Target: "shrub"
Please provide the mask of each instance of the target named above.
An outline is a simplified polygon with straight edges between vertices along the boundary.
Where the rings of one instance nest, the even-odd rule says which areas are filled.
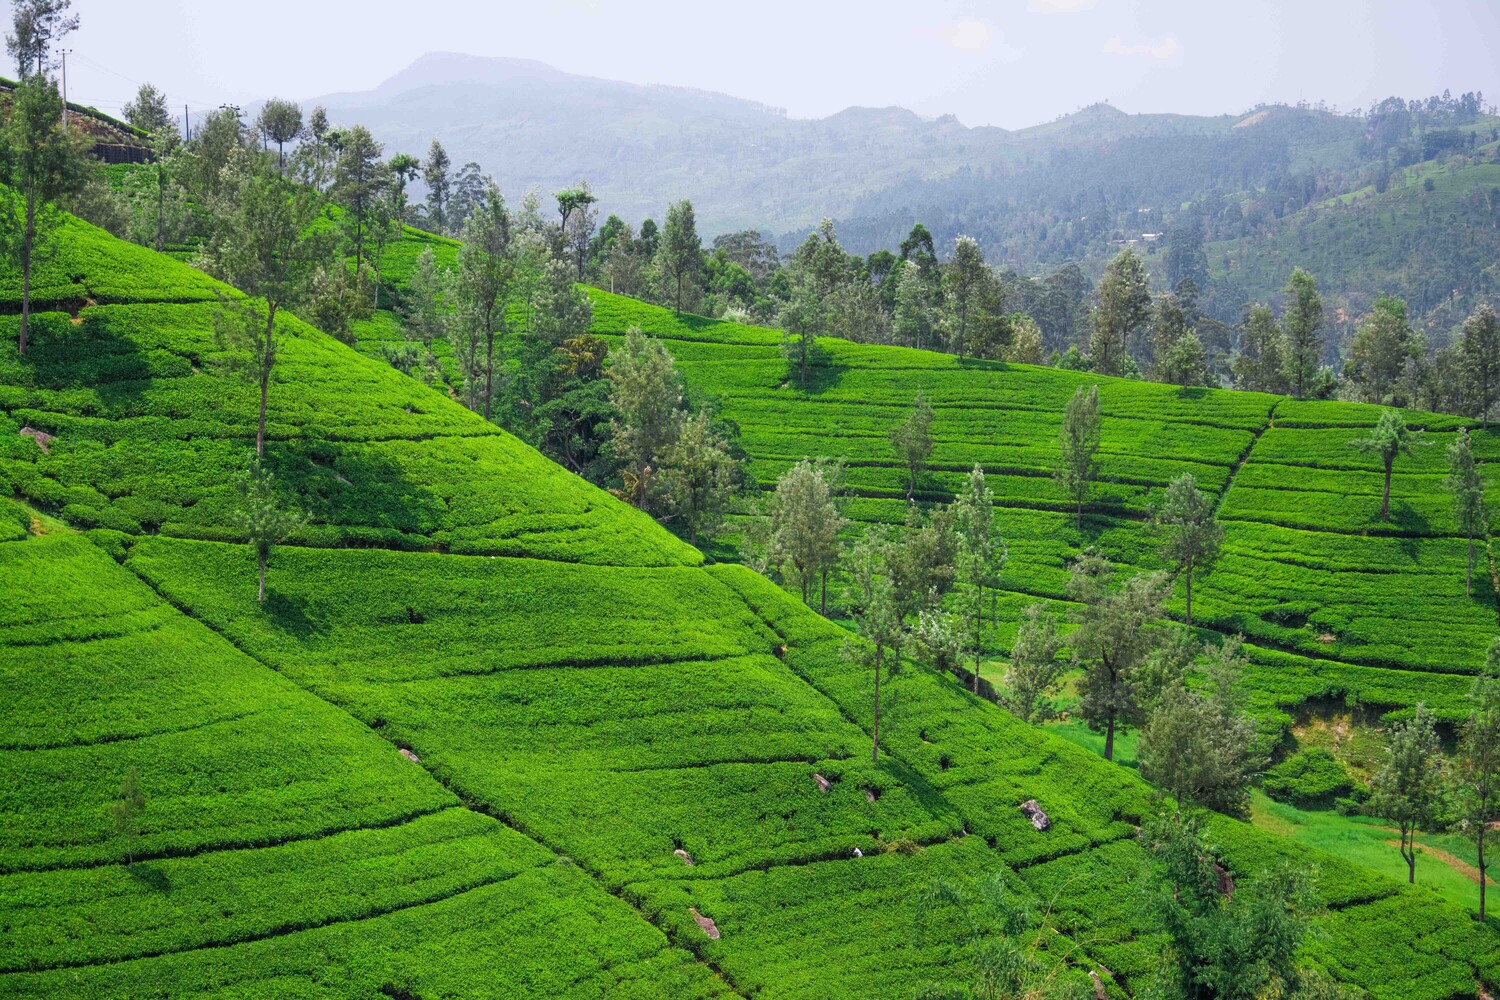
[[[1273,799],[1303,808],[1325,807],[1354,790],[1354,782],[1344,765],[1326,749],[1314,748],[1295,753],[1267,771],[1262,782],[1262,789]]]

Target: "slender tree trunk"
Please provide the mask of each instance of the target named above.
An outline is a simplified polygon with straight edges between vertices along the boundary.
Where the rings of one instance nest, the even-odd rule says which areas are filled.
[[[258,602],[263,604],[265,595],[265,582],[267,558],[265,552],[258,553]]]
[[[1414,884],[1415,880],[1415,860],[1416,860],[1414,839],[1415,829],[1410,828],[1403,824],[1401,835],[1401,852],[1403,859],[1407,861],[1409,870],[1409,883]]]
[[[260,360],[260,398],[256,447],[257,458],[263,456],[264,450],[265,429],[267,420],[269,378],[274,360],[274,318],[277,306],[273,303],[268,303],[268,316],[264,352]]]
[[[682,286],[683,280],[683,276],[680,272],[677,276],[677,288],[675,314],[680,316],[681,310]]]
[[[22,257],[22,306],[18,346],[18,352],[21,356],[26,354],[28,341],[32,255],[31,254],[31,238],[29,234],[23,238]]]
[[[799,578],[802,600],[805,606],[809,605],[808,592],[808,580],[805,572],[799,572]]]
[[[982,655],[982,631],[983,583],[979,582],[977,589],[974,622],[975,661],[974,666],[973,691],[975,695],[979,695],[979,678]]]
[[[879,761],[879,729],[880,707],[880,688],[883,659],[883,646],[877,642],[877,651],[875,665],[875,677],[872,733],[873,737],[872,752],[872,762],[877,765]]]
[[[1112,711],[1107,719],[1106,728],[1106,738],[1104,752],[1104,757],[1106,761],[1113,761],[1113,753],[1115,730],[1115,715]]]
[[[1475,546],[1472,531],[1468,537],[1467,563],[1466,570],[1466,596],[1472,596],[1472,576],[1475,554]]]
[[[1389,504],[1393,461],[1393,457],[1385,459],[1385,472],[1384,487],[1381,517],[1382,520],[1389,521]]]
[[[820,614],[826,616],[827,581],[828,571],[826,567],[821,569],[820,580]]]
[[[909,481],[908,490],[906,498],[909,502],[913,500],[914,496],[914,491],[916,470],[915,466],[909,464]]]
[[[1193,567],[1190,562],[1186,568],[1185,579],[1186,589],[1185,593],[1186,611],[1186,625],[1189,630],[1192,626],[1192,587]]]
[[[493,395],[492,391],[493,375],[493,347],[494,335],[491,322],[487,315],[486,320],[486,360],[485,383],[485,396],[483,408],[483,415],[486,421],[490,421]]]
[[[1487,866],[1484,855],[1484,848],[1486,837],[1486,831],[1481,830],[1480,835],[1477,839],[1477,845],[1479,881],[1479,905],[1478,916],[1481,923],[1485,921],[1486,915],[1486,886],[1487,878],[1486,874]]]
[[[164,202],[166,183],[166,177],[162,166],[158,164],[158,214],[157,219],[155,248],[157,252],[162,252],[164,245]]]
[[[1079,499],[1077,504],[1076,519],[1076,528],[1081,531],[1082,525],[1083,499]]]

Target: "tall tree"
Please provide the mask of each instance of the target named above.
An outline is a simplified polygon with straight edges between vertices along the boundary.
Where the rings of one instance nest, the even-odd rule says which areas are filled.
[[[913,261],[908,261],[896,268],[893,322],[893,333],[898,342],[920,350],[927,341],[932,329],[932,312],[929,300],[929,283],[924,277],[920,265]]]
[[[380,160],[383,148],[365,127],[356,125],[341,132],[333,192],[334,199],[345,209],[348,222],[352,222],[354,250],[357,267],[364,260],[364,242],[371,215],[378,197],[386,182],[385,166]]]
[[[264,604],[266,569],[273,547],[283,542],[303,524],[300,515],[295,509],[284,504],[276,495],[274,474],[264,466],[261,456],[257,455],[250,462],[246,470],[237,477],[234,486],[239,499],[235,514],[236,525],[244,534],[257,561],[258,577],[258,602]]]
[[[6,38],[7,50],[16,63],[21,81],[33,75],[42,77],[50,64],[49,58],[52,45],[79,28],[80,18],[75,14],[70,15],[72,0],[13,0],[13,33]]]
[[[1090,343],[1091,365],[1094,371],[1109,375],[1119,375],[1124,369],[1127,348],[1132,337],[1149,320],[1152,303],[1148,277],[1143,263],[1131,248],[1127,248],[1109,262],[1097,290],[1098,302],[1093,314],[1093,331]]]
[[[922,223],[918,222],[913,227],[909,234],[900,244],[899,255],[901,261],[915,263],[921,268],[935,271],[937,264],[934,240],[930,232]]]
[[[1217,520],[1213,501],[1199,490],[1192,473],[1185,473],[1168,485],[1161,505],[1151,509],[1150,527],[1162,537],[1161,555],[1184,580],[1186,591],[1186,626],[1192,627],[1192,585],[1194,573],[1200,569],[1209,570],[1217,559],[1225,531]]]
[[[873,670],[872,745],[872,763],[879,765],[881,694],[881,685],[888,655],[896,656],[904,626],[904,616],[898,604],[892,574],[886,572],[887,555],[894,544],[878,529],[866,533],[854,547],[849,560],[850,570],[849,608],[859,638],[849,640],[842,649],[845,659]]]
[[[430,145],[426,159],[422,166],[424,182],[428,190],[427,198],[428,218],[435,232],[444,233],[448,230],[445,212],[451,185],[450,174],[452,162],[441,142],[434,137]]]
[[[702,253],[701,240],[697,232],[694,208],[690,201],[683,200],[669,205],[657,252],[657,264],[664,277],[675,285],[675,312],[681,314],[685,283],[695,281],[702,266]]]
[[[1046,604],[1036,603],[1026,607],[1011,652],[1011,663],[1005,674],[1006,706],[1024,722],[1044,721],[1056,714],[1051,698],[1061,685],[1065,664],[1058,656],[1064,642],[1058,633],[1056,619],[1048,613]]]
[[[278,146],[278,167],[284,171],[286,165],[285,144],[299,138],[303,130],[303,115],[300,105],[293,101],[280,98],[272,98],[264,104],[257,118],[257,128],[268,141]]]
[[[401,153],[392,157],[387,165],[390,178],[393,205],[398,226],[403,226],[410,221],[409,201],[406,192],[407,185],[422,174],[422,163],[414,156],[407,153]]]
[[[1284,290],[1286,302],[1283,318],[1283,330],[1286,343],[1287,378],[1293,392],[1298,399],[1304,398],[1313,378],[1317,373],[1321,358],[1322,346],[1320,331],[1323,320],[1323,306],[1315,278],[1301,268],[1295,268],[1289,277]]]
[[[627,497],[636,507],[645,509],[652,500],[654,471],[659,467],[661,458],[674,439],[679,425],[678,412],[682,407],[682,388],[671,355],[659,340],[646,337],[636,325],[627,330],[625,343],[614,351],[608,375],[612,385],[610,400],[620,416],[610,424],[615,456],[621,463]]]
[[[942,282],[951,324],[950,341],[962,363],[965,357],[971,319],[979,307],[981,289],[987,270],[982,250],[976,240],[967,236],[960,236],[956,239],[952,257],[941,268]]]
[[[222,298],[214,321],[219,342],[229,355],[229,365],[259,386],[260,399],[256,444],[256,456],[263,455],[270,379],[277,355],[276,313],[304,297],[315,269],[329,254],[327,239],[321,234],[308,231],[320,212],[316,194],[311,189],[250,165],[236,174],[211,204],[212,232],[200,255],[207,270],[246,293],[247,299]]]
[[[1392,726],[1388,732],[1387,761],[1372,779],[1372,793],[1368,808],[1372,814],[1397,825],[1400,833],[1400,854],[1408,864],[1409,882],[1415,882],[1416,849],[1414,839],[1419,830],[1429,828],[1434,821],[1441,791],[1441,769],[1440,748],[1432,714],[1419,702],[1413,717]]]
[[[564,243],[570,250],[575,260],[577,281],[582,281],[589,245],[597,223],[597,198],[586,181],[581,181],[577,186],[559,191],[555,193],[560,218],[559,227]]]
[[[817,231],[809,235],[793,256],[788,269],[792,285],[791,298],[783,312],[783,322],[786,328],[782,343],[782,354],[795,366],[798,384],[805,389],[809,384],[811,362],[817,336],[828,335],[834,296],[847,282],[848,257],[838,240],[832,220],[825,218]]]
[[[974,656],[973,691],[978,693],[983,644],[983,609],[986,588],[997,587],[999,575],[1007,558],[1007,549],[1004,540],[995,538],[993,523],[994,496],[987,485],[982,467],[976,463],[969,476],[964,489],[955,502],[955,516],[958,547],[955,571],[957,578],[969,588],[972,602],[967,617],[969,646]]]
[[[150,135],[166,129],[175,129],[173,118],[167,104],[167,96],[152,84],[147,81],[139,86],[135,97],[124,105],[122,113],[126,121]]]
[[[1444,483],[1452,498],[1455,520],[1467,539],[1466,594],[1471,596],[1476,535],[1488,533],[1488,515],[1485,502],[1486,483],[1477,466],[1467,428],[1459,428],[1455,441],[1447,449],[1449,471]]]
[[[496,338],[504,332],[514,279],[511,218],[498,189],[491,188],[485,206],[466,221],[454,275],[453,296],[460,340],[460,357],[465,369],[467,402],[470,407],[490,420],[495,396]]]
[[[1489,416],[1500,380],[1500,323],[1494,310],[1487,305],[1479,308],[1465,321],[1462,331],[1461,350],[1463,371],[1469,392],[1475,403],[1483,427],[1487,429]]]
[[[841,553],[839,535],[848,522],[838,507],[836,496],[842,476],[842,467],[836,463],[803,459],[780,476],[768,506],[767,561],[799,586],[804,604],[809,604],[809,587],[814,580],[821,580],[820,613],[827,614],[827,575],[837,563]]]
[[[88,165],[82,149],[84,138],[59,123],[63,103],[54,84],[40,74],[26,78],[13,89],[10,118],[0,130],[0,247],[11,261],[19,261],[21,273],[21,313],[17,351],[24,356],[28,343],[32,274],[35,261],[50,252],[65,218],[56,204],[57,200],[82,189],[88,177]]]
[[[1376,301],[1371,311],[1360,323],[1350,346],[1350,355],[1344,371],[1359,389],[1365,401],[1375,403],[1389,402],[1410,362],[1424,353],[1419,338],[1414,335],[1407,317],[1407,307],[1405,301],[1383,294]]]
[[[1054,478],[1066,496],[1076,503],[1076,526],[1081,530],[1083,509],[1091,486],[1098,473],[1097,453],[1099,448],[1102,419],[1097,385],[1086,388],[1079,386],[1067,405],[1060,433],[1061,462],[1054,472]]]
[[[739,468],[724,437],[715,427],[707,411],[700,411],[690,417],[679,415],[675,438],[662,455],[661,480],[670,513],[687,531],[689,543],[696,546],[700,536],[714,536],[722,526],[726,509],[738,486]]]
[[[1478,917],[1482,923],[1486,917],[1486,845],[1500,827],[1500,640],[1495,640],[1488,649],[1484,667],[1473,683],[1468,693],[1470,712],[1459,730],[1457,773],[1457,802],[1460,831],[1474,842],[1477,854],[1479,897]]]
[[[1230,638],[1216,649],[1209,649],[1208,684],[1201,688],[1189,686],[1180,674],[1169,679],[1157,695],[1141,734],[1137,753],[1142,776],[1174,796],[1179,810],[1196,805],[1239,817],[1248,816],[1248,783],[1261,762],[1254,749],[1256,733],[1254,721],[1244,713],[1238,687],[1245,663],[1238,638]]]
[[[1283,394],[1289,387],[1286,375],[1286,339],[1270,308],[1262,303],[1249,307],[1243,322],[1240,353],[1233,360],[1234,384],[1237,389]]]
[[[927,402],[923,393],[919,390],[914,400],[912,410],[906,419],[890,431],[890,440],[897,459],[905,465],[908,471],[908,487],[906,498],[910,502],[914,496],[916,480],[931,453],[933,446],[931,427],[936,412]]]
[[[1114,583],[1114,571],[1106,559],[1091,548],[1080,555],[1071,568],[1067,595],[1078,604],[1077,629],[1069,638],[1084,674],[1079,686],[1081,716],[1092,729],[1105,732],[1104,759],[1112,761],[1115,733],[1140,721],[1143,711],[1139,696],[1139,672],[1152,648],[1151,626],[1160,621],[1167,584],[1165,574],[1140,574],[1119,585]]]
[[[1386,408],[1382,412],[1376,426],[1368,436],[1350,441],[1350,445],[1363,452],[1371,452],[1379,456],[1383,464],[1384,474],[1384,488],[1380,520],[1389,520],[1390,493],[1393,464],[1398,454],[1413,455],[1416,447],[1427,443],[1421,430],[1414,431],[1409,428],[1396,409]]]

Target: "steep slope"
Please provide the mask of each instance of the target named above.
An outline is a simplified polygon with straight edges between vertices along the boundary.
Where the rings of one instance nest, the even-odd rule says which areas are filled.
[[[697,552],[436,394],[290,320],[267,452],[310,515],[308,534],[273,555],[266,606],[255,604],[251,556],[237,540],[222,479],[249,455],[251,400],[218,369],[206,306],[183,300],[199,275],[79,225],[70,235],[74,260],[120,260],[161,277],[163,303],[88,306],[54,315],[29,357],[5,362],[1,470],[18,497],[88,531],[84,535],[18,509],[0,536],[6,595],[0,650],[8,740],[0,798],[0,855],[5,879],[0,995],[28,996],[585,997],[877,997],[955,981],[968,957],[948,939],[913,943],[909,902],[934,877],[1000,876],[1037,905],[1067,904],[1055,950],[1080,978],[1100,965],[1117,995],[1152,970],[1159,946],[1132,884],[1144,859],[1131,833],[1152,799],[1136,776],[1015,719],[916,664],[893,677],[879,763],[868,761],[870,676],[840,656],[847,635],[741,567],[699,567]],[[1382,996],[1468,996],[1497,977],[1492,935],[1422,888],[1407,889],[1324,856],[1320,881],[1333,948],[1317,945],[1313,958]],[[1276,839],[1227,821],[1218,830],[1237,872],[1250,878],[1289,849]],[[106,806],[132,764],[148,799],[137,839],[108,825]],[[1053,830],[1036,832],[1016,806],[1034,796],[1054,815]],[[128,280],[74,270],[49,288]],[[1405,947],[1371,955],[1377,932]]]

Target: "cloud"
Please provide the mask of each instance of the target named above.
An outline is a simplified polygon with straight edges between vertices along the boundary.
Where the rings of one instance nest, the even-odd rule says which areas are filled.
[[[938,29],[938,35],[954,49],[962,52],[977,53],[988,49],[999,39],[999,32],[988,23],[977,19],[968,18],[945,24]]]
[[[1028,10],[1037,13],[1074,13],[1091,9],[1095,6],[1095,0],[1028,0]]]
[[[1175,35],[1168,35],[1155,44],[1144,44],[1126,45],[1118,35],[1110,38],[1103,47],[1104,53],[1127,56],[1142,56],[1161,61],[1172,59],[1182,53],[1182,47]]]

